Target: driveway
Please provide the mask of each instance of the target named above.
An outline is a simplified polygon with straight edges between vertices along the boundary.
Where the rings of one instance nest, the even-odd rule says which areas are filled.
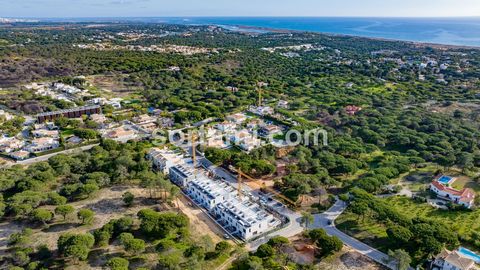
[[[262,237],[251,242],[247,246],[248,250],[253,251],[257,249],[261,244],[267,243],[270,238],[277,236],[281,236],[289,238],[294,236],[303,232],[304,229],[300,223],[301,215],[285,207],[281,209],[275,210],[280,214],[289,218],[290,221],[287,226],[279,230],[270,233]]]
[[[360,253],[385,266],[391,269],[396,269],[396,265],[393,263],[385,263],[389,259],[388,255],[374,248],[369,246],[362,242],[342,232],[335,227],[334,224],[335,219],[346,209],[347,205],[346,203],[338,199],[335,204],[329,209],[323,213],[314,215],[314,223],[310,225],[310,229],[323,228],[327,233],[327,234],[336,236],[341,239],[344,244],[351,247]]]

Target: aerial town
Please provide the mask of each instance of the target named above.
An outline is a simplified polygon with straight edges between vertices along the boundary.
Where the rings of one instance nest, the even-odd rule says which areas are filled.
[[[480,124],[480,51],[473,47],[433,44],[249,27],[233,28],[216,24],[203,25],[148,22],[44,22],[0,20],[0,269],[221,269],[392,269],[471,270],[480,268]]]

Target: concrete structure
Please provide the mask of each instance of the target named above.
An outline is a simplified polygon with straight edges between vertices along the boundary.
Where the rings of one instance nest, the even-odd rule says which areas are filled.
[[[132,118],[133,122],[139,125],[149,124],[152,123],[154,123],[158,120],[154,117],[150,116],[146,114],[145,114]]]
[[[259,135],[267,137],[269,136],[273,136],[282,133],[282,131],[280,127],[275,125],[264,125],[259,128]]]
[[[21,140],[19,140],[14,137],[0,137],[0,152],[9,153],[21,149],[25,144],[25,142]]]
[[[57,130],[37,129],[39,130],[33,130],[32,133],[33,136],[39,138],[44,137],[59,138],[59,131]]]
[[[236,124],[230,122],[224,121],[226,122],[219,123],[215,125],[216,126],[214,127],[222,132],[229,132],[235,130],[236,126]]]
[[[29,152],[34,153],[42,152],[58,148],[60,145],[59,141],[53,138],[45,137],[41,138],[39,138],[32,140],[31,144],[27,145],[24,149]]]
[[[99,125],[102,125],[108,120],[105,115],[101,114],[93,114],[89,116],[89,119]]]
[[[279,100],[277,103],[277,107],[283,109],[288,109],[289,103],[288,101],[283,100]]]
[[[29,158],[30,156],[30,152],[22,150],[14,152],[13,152],[9,154],[9,156],[16,160],[24,160]]]
[[[168,169],[168,174],[171,181],[180,186],[189,197],[199,205],[206,209],[224,228],[232,234],[242,239],[247,240],[270,231],[281,224],[280,220],[269,213],[262,209],[260,205],[250,200],[247,196],[239,197],[236,189],[224,182],[214,180],[203,173],[198,169],[194,171],[193,164],[190,159],[186,159],[171,151],[153,148],[147,155],[159,169],[164,172]]]
[[[270,115],[274,114],[274,109],[268,106],[250,106],[249,109],[249,111],[253,113],[261,116]]]
[[[48,121],[52,121],[56,119],[61,117],[72,118],[78,118],[84,115],[100,114],[102,111],[100,106],[95,105],[93,106],[77,107],[75,108],[57,111],[38,114],[36,117],[38,122],[41,123]]]
[[[105,138],[106,138],[122,142],[126,142],[130,140],[133,140],[137,138],[137,134],[134,130],[128,129],[123,126],[107,131],[103,134],[104,139]]]
[[[352,115],[352,116],[356,114],[357,113],[362,110],[362,108],[354,105],[349,105],[345,107],[345,111],[348,115]]]
[[[247,116],[245,114],[241,113],[235,113],[237,114],[233,114],[226,117],[227,120],[231,122],[236,124],[240,124],[247,120]]]
[[[471,259],[462,256],[459,252],[455,251],[450,251],[445,248],[442,252],[437,255],[432,263],[432,270],[464,270],[477,269],[475,266],[475,262]]]
[[[430,185],[430,190],[435,193],[441,198],[463,206],[467,208],[471,208],[474,206],[475,194],[473,190],[469,188],[465,188],[461,190],[458,190],[450,187],[451,182],[447,184],[442,184],[437,177]]]

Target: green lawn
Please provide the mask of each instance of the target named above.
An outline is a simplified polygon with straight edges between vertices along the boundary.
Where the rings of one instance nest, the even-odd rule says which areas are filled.
[[[480,195],[480,185],[476,182],[472,181],[471,178],[470,178],[466,176],[459,176],[452,185],[453,188],[457,189],[470,188],[474,190],[477,194],[478,195]]]
[[[72,129],[66,129],[62,131],[61,134],[64,137],[68,137],[74,135],[74,130]]]
[[[337,228],[344,232],[365,243],[385,252],[386,252],[391,248],[388,240],[385,226],[367,217],[363,218],[357,215],[350,212],[345,212],[339,216],[335,222]]]

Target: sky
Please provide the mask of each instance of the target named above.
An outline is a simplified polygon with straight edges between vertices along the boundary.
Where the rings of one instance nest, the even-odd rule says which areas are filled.
[[[0,0],[0,17],[31,17],[35,18],[74,17],[176,17],[199,16],[315,16],[322,17],[337,16],[342,17],[346,16],[357,17],[449,17],[480,16],[480,0]]]

